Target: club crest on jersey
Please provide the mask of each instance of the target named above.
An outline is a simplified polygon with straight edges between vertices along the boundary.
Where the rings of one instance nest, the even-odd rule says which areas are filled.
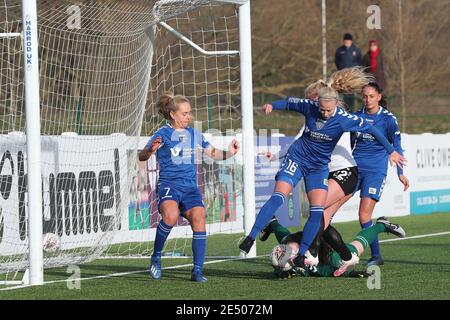
[[[323,119],[317,119],[316,122],[316,126],[317,130],[321,130],[324,126],[326,122],[326,121],[321,120]]]
[[[187,136],[185,135],[180,135],[179,137],[179,141],[182,142],[187,142]]]

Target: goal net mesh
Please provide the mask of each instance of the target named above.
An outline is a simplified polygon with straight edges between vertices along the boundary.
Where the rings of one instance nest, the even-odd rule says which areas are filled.
[[[239,50],[237,6],[205,0],[171,0],[151,1],[135,0],[45,1],[38,1],[38,26],[39,48],[43,199],[43,233],[55,237],[45,237],[44,268],[88,262],[101,256],[146,256],[152,253],[152,243],[159,218],[155,192],[159,167],[154,158],[146,162],[137,161],[137,151],[143,147],[153,133],[165,123],[155,107],[158,96],[166,91],[184,95],[191,101],[196,127],[202,131],[215,147],[225,149],[236,129],[241,127],[239,96],[239,55],[204,55],[176,37],[157,23],[163,21],[207,51]],[[27,168],[22,39],[13,34],[23,32],[20,0],[5,0],[0,5],[0,136],[1,144],[0,179],[0,271],[8,279],[28,267],[28,247]],[[242,167],[233,161],[213,162],[204,161],[197,165],[198,183],[204,195],[207,212],[208,234],[242,231]],[[169,239],[165,251],[189,255],[191,230],[184,219],[180,218]]]

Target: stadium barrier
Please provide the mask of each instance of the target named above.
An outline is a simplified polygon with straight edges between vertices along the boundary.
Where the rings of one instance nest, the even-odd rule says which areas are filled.
[[[135,165],[136,152],[126,148],[127,137],[123,135],[124,144],[119,141],[120,135],[105,136],[102,140],[102,147],[94,156],[106,159],[114,159],[114,161],[104,161],[104,166],[95,166],[92,171],[89,162],[92,156],[88,159],[81,153],[68,159],[64,159],[64,152],[60,152],[65,144],[64,139],[70,139],[71,143],[76,143],[78,135],[64,135],[58,136],[42,136],[42,154],[46,172],[42,172],[43,176],[54,182],[52,188],[48,185],[43,185],[44,217],[43,221],[44,233],[53,232],[63,237],[62,249],[70,249],[87,243],[89,237],[96,237],[100,233],[108,231],[106,226],[113,223],[120,226],[111,244],[153,239],[158,217],[155,201],[156,197],[155,193],[157,172],[154,163],[144,170],[146,174],[147,187],[144,192],[153,207],[146,212],[151,216],[142,218],[130,213],[134,198],[132,187],[130,172],[135,172],[129,168],[125,172],[123,168]],[[383,195],[374,212],[374,218],[384,215],[389,216],[402,216],[412,214],[425,214],[435,212],[450,211],[450,134],[440,134],[402,135],[402,142],[408,162],[404,172],[410,181],[411,187],[406,193],[397,177],[396,167],[389,167]],[[26,189],[24,185],[26,170],[26,149],[19,149],[24,136],[19,134],[0,135],[2,160],[0,164],[0,179],[5,182],[0,201],[0,206],[4,211],[8,208],[19,208],[15,214],[3,214],[5,219],[2,224],[3,233],[1,238],[9,240],[0,242],[0,253],[14,254],[16,248],[21,248],[27,240],[25,221],[25,211]],[[236,170],[231,175],[226,166],[242,165],[242,158],[238,156],[219,165],[219,179],[233,182],[234,189],[225,189],[224,200],[220,205],[220,224],[212,223],[207,226],[211,231],[215,228],[227,230],[224,225],[229,224],[228,232],[243,232],[242,174]],[[268,146],[267,139],[256,138],[257,157],[255,171],[257,213],[269,196],[273,189],[275,175],[279,166],[279,161],[268,162],[262,155],[266,151],[277,153],[282,146],[287,146],[293,141],[293,137],[280,137]],[[299,226],[300,216],[305,217],[308,211],[308,205],[302,182],[300,183],[284,206],[275,213],[285,226]],[[359,197],[358,193],[333,217],[335,222],[358,220]],[[74,223],[73,209],[88,206],[99,206],[92,209],[91,214],[98,215],[99,227]],[[80,203],[93,198],[76,197],[80,187],[81,178],[86,186],[89,179],[93,179],[92,184],[98,186],[98,196],[101,201],[90,203]],[[190,227],[180,222],[179,227],[175,228],[170,237],[191,237]],[[232,137],[210,137],[211,143],[219,148],[225,148]],[[69,217],[72,224],[55,223],[50,219],[58,219],[58,210],[62,210],[65,222]],[[140,137],[138,145],[142,147],[148,142],[148,137]],[[120,218],[114,215],[115,206],[122,205]],[[67,204],[61,192],[72,194],[67,199],[72,202]],[[90,140],[79,139],[89,149],[95,147],[86,145]],[[115,163],[121,159],[127,159],[128,164]],[[84,230],[78,230],[74,226],[83,226]],[[120,192],[114,192],[114,188],[121,188]],[[200,180],[206,170],[198,176]],[[47,230],[51,226],[57,230]]]
[[[395,167],[389,167],[386,182],[382,196],[374,211],[374,218],[381,216],[403,216],[411,214],[423,214],[450,211],[450,133],[444,134],[435,134],[426,133],[422,134],[402,134],[402,143],[408,163],[404,170],[404,174],[410,181],[410,188],[405,192],[402,185],[397,176],[397,171]],[[276,216],[287,226],[297,226],[301,215],[304,219],[309,215],[309,209],[303,183],[294,190],[293,202],[289,207],[286,205],[278,210]],[[272,183],[262,188],[256,189],[256,199],[267,199],[273,188],[273,180],[278,168],[272,164],[264,167],[257,161],[256,176],[257,185],[263,179]],[[334,216],[333,222],[340,222],[358,220],[359,196],[359,191]],[[295,137],[280,138],[280,143],[287,144],[291,143]],[[258,145],[259,149],[265,149],[263,145]]]

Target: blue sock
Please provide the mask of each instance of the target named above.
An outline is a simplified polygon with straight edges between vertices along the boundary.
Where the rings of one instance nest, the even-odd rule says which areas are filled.
[[[284,193],[276,192],[272,194],[270,199],[265,203],[256,217],[256,220],[250,232],[249,236],[254,240],[258,234],[267,224],[274,215],[278,208],[281,207],[285,200]]]
[[[371,255],[374,256],[380,256],[380,250],[378,236],[370,245],[371,251]],[[362,229],[366,229],[372,226],[373,224],[373,222],[371,220],[368,222],[360,224]]]
[[[160,220],[160,221],[157,228],[152,257],[160,257],[165,243],[168,236],[173,226],[168,226],[170,225],[165,224],[163,220]]]
[[[193,254],[194,265],[193,272],[197,272],[202,271],[205,257],[206,253],[206,232],[193,232],[192,248]]]
[[[302,241],[299,252],[300,255],[304,255],[309,248],[316,236],[319,231],[323,217],[324,208],[319,206],[310,206],[310,215],[304,227],[303,232]]]

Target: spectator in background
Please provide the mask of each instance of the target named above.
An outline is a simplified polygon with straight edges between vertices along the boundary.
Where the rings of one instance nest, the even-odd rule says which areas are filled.
[[[345,68],[349,68],[358,66],[362,66],[361,56],[362,58],[361,51],[353,42],[353,36],[349,33],[345,33],[343,40],[343,45],[336,50],[335,57],[335,63],[338,70],[341,70]],[[355,98],[353,92],[348,94],[343,94],[342,99],[348,108],[349,112],[354,112]]]
[[[386,81],[384,72],[384,68],[383,57],[380,49],[376,40],[369,40],[369,50],[364,56],[362,61],[362,65],[366,68],[366,72],[368,72],[374,75],[376,82],[382,91],[384,92],[386,88]]]
[[[345,68],[349,68],[357,66],[361,66],[361,52],[359,48],[353,43],[353,39],[351,34],[347,33],[344,36],[343,45],[336,50],[335,59],[335,63],[338,70],[340,70]]]

